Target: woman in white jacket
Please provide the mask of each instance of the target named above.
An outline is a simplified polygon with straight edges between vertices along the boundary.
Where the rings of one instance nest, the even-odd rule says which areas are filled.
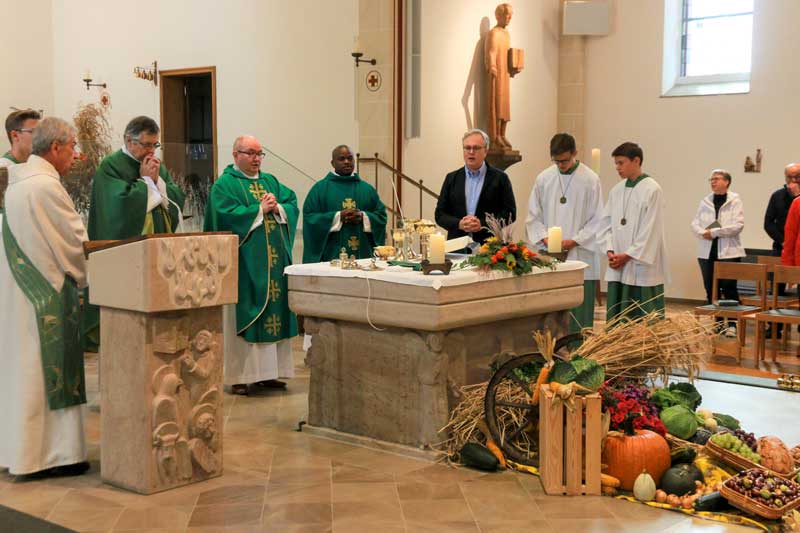
[[[744,226],[743,204],[739,195],[728,190],[732,180],[731,175],[726,170],[716,169],[711,172],[710,182],[712,193],[702,199],[691,225],[692,231],[698,239],[698,260],[703,278],[708,304],[712,302],[713,269],[715,261],[740,262],[745,253],[740,240],[740,235]],[[735,280],[721,280],[719,282],[719,291],[725,299],[738,300],[739,296]],[[724,335],[732,337],[736,336],[735,321],[724,331]]]

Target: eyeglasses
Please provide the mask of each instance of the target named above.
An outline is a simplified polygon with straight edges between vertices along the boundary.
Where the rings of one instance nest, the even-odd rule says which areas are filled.
[[[17,132],[23,133],[28,132],[26,133],[31,133],[33,132],[33,128],[18,128],[13,131],[19,131]]]
[[[570,163],[572,160],[572,158],[568,158],[570,159],[551,159],[552,162],[558,165],[564,165]]]
[[[131,139],[131,142],[140,145],[142,148],[147,149],[156,149],[162,146],[160,142],[150,143],[144,143],[136,139]]]
[[[267,154],[263,151],[245,151],[237,150],[237,153],[253,158],[255,157],[264,158]]]
[[[710,184],[711,183],[718,181],[720,181],[724,178],[711,178],[708,180]]]
[[[463,150],[466,152],[477,152],[485,148],[485,146],[482,146],[473,145],[469,146],[463,146]]]

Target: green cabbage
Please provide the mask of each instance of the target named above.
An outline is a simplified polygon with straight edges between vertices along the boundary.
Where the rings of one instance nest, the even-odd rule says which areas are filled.
[[[669,387],[656,390],[651,397],[651,401],[661,410],[676,405],[682,405],[693,411],[702,403],[702,397],[693,385],[686,383],[671,383]]]
[[[674,405],[661,411],[660,418],[669,433],[684,440],[690,439],[698,430],[698,423],[694,412],[683,405]]]
[[[605,379],[605,373],[603,367],[599,365],[596,361],[579,356],[575,356],[569,361],[558,360],[554,365],[550,375],[550,381],[563,384],[567,384],[573,381],[582,386],[593,391],[597,391],[602,386]]]

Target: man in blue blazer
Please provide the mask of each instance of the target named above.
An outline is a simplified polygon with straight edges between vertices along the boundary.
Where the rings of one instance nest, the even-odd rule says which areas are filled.
[[[485,161],[489,147],[489,137],[483,130],[473,129],[464,134],[462,141],[465,166],[447,174],[442,187],[435,211],[435,222],[448,231],[448,239],[468,235],[479,244],[492,235],[485,229],[487,213],[507,221],[516,219],[516,205],[511,182],[505,172],[490,166]]]

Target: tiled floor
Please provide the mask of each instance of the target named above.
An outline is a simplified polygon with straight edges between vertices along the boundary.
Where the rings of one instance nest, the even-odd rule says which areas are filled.
[[[224,475],[211,481],[144,497],[105,485],[99,478],[99,414],[90,410],[86,416],[92,468],[88,476],[17,483],[10,475],[0,473],[0,503],[79,531],[128,531],[141,533],[284,532],[473,532],[667,532],[734,532],[754,530],[710,522],[605,497],[545,497],[537,477],[511,472],[484,474],[466,469],[455,469],[401,456],[361,448],[297,432],[298,421],[306,417],[308,374],[302,363],[302,352],[295,350],[298,376],[290,381],[288,391],[270,391],[247,397],[225,395]],[[706,405],[721,412],[736,413],[751,431],[776,433],[792,445],[800,442],[800,429],[793,423],[800,414],[800,403],[793,393],[708,382],[698,384]],[[88,361],[89,389],[97,394],[96,363]]]

